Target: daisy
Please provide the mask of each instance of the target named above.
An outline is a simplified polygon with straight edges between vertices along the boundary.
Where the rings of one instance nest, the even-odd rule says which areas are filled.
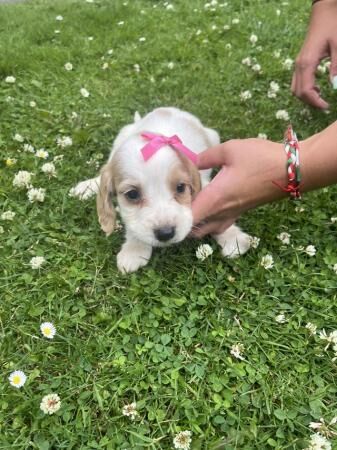
[[[136,402],[132,402],[131,404],[128,404],[123,407],[122,412],[123,415],[131,418],[133,421],[138,414],[138,413],[136,409]]]
[[[42,398],[42,400],[40,404],[40,408],[45,414],[49,414],[49,415],[53,414],[59,410],[61,406],[61,402],[60,397],[56,394],[48,394]]]
[[[15,83],[16,79],[14,76],[8,76],[5,78],[5,82],[8,83],[12,84]]]
[[[68,136],[61,136],[63,137],[58,137],[56,140],[57,145],[62,148],[64,148],[72,145],[73,143],[72,138]]]
[[[18,133],[16,133],[13,138],[15,140],[19,142],[23,142],[24,141],[24,137],[22,136]]]
[[[243,344],[239,343],[232,345],[230,352],[236,359],[244,360],[242,353],[243,353],[245,349]]]
[[[260,265],[266,269],[267,270],[272,269],[274,265],[274,261],[272,255],[268,254],[264,256],[263,256],[261,260]]]
[[[330,441],[319,433],[316,433],[312,435],[311,434],[309,446],[306,450],[331,450],[332,447]]]
[[[31,203],[39,202],[43,202],[45,198],[45,189],[43,188],[30,188],[27,193],[28,198]]]
[[[73,67],[72,63],[68,62],[64,65],[65,70],[70,71],[74,68]]]
[[[248,90],[241,92],[240,95],[240,99],[243,101],[245,101],[251,98],[252,98],[252,93]]]
[[[84,88],[81,88],[80,91],[81,95],[86,98],[89,97],[90,93]]]
[[[16,214],[15,212],[9,210],[4,212],[0,216],[2,220],[12,221],[14,218]]]
[[[42,256],[36,256],[32,258],[31,257],[30,264],[32,269],[36,270],[40,268],[46,261],[44,257]]]
[[[285,110],[278,110],[275,114],[276,119],[280,120],[289,121],[289,115],[287,111]]]
[[[305,249],[305,251],[310,257],[315,256],[316,252],[316,248],[312,245],[308,245]]]
[[[305,327],[307,329],[308,329],[311,335],[315,335],[317,331],[317,326],[314,324],[310,322],[308,322]]]
[[[41,334],[42,332],[43,336],[49,339],[53,339],[56,333],[56,329],[52,322],[45,322],[40,325]]]
[[[250,246],[255,249],[259,246],[260,240],[261,239],[255,236],[250,236]]]
[[[49,155],[49,153],[48,152],[43,149],[45,148],[40,148],[42,149],[37,150],[35,154],[36,157],[43,159],[47,159]]]
[[[191,432],[186,430],[187,431],[182,431],[177,434],[174,438],[173,440],[174,448],[177,449],[189,450],[192,439],[191,438],[192,433]]]
[[[27,378],[24,372],[20,370],[15,370],[17,371],[12,372],[9,377],[9,381],[11,385],[17,388],[21,388],[25,383]]]
[[[51,177],[56,177],[56,172],[55,165],[52,163],[46,163],[42,165],[41,170],[42,172]]]
[[[280,233],[277,237],[283,244],[288,245],[290,244],[290,239],[291,235],[290,234],[286,232],[281,232],[283,233]]]
[[[196,257],[201,260],[203,261],[211,255],[212,255],[213,251],[213,248],[208,244],[203,244],[199,246],[196,251]]]
[[[15,175],[13,181],[13,186],[20,188],[29,188],[31,183],[31,176],[34,175],[30,172],[26,171],[20,171],[16,174]]]

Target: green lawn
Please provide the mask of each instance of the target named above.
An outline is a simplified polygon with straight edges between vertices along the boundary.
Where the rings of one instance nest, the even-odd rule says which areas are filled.
[[[172,0],[173,10],[162,1],[138,0],[32,0],[22,4],[0,5],[0,216],[8,211],[16,212],[13,220],[0,219],[1,285],[0,300],[0,449],[105,449],[110,450],[173,449],[173,438],[182,430],[192,431],[191,449],[251,450],[308,448],[313,431],[308,424],[337,417],[336,363],[334,350],[318,334],[324,329],[328,334],[337,329],[337,275],[332,267],[337,263],[336,238],[336,187],[305,195],[300,205],[285,201],[247,213],[239,222],[244,230],[260,238],[260,245],[237,260],[224,260],[214,242],[205,238],[215,252],[203,262],[194,255],[201,242],[189,240],[174,248],[157,250],[146,268],[130,276],[122,276],[116,270],[116,255],[123,240],[123,231],[106,238],[99,228],[94,199],[80,201],[67,195],[72,185],[96,174],[120,128],[131,121],[136,110],[143,114],[158,106],[176,106],[194,113],[208,126],[218,129],[223,139],[256,136],[263,132],[272,140],[281,140],[288,121],[275,119],[277,110],[286,110],[300,139],[326,127],[336,116],[336,95],[327,83],[327,75],[318,74],[324,95],[333,106],[329,115],[311,110],[289,94],[292,70],[285,67],[284,60],[295,58],[304,37],[311,1],[233,0],[205,8],[205,0]],[[13,186],[13,178],[21,169],[32,173],[32,186],[45,189],[45,201],[30,203],[26,189]],[[43,396],[57,392],[62,406],[54,415],[43,414],[40,405]],[[21,389],[11,386],[8,378],[14,370],[23,370],[28,379]],[[42,322],[53,322],[57,331],[54,339],[44,338],[39,329]],[[123,407],[136,401],[138,413],[134,419],[123,414]],[[56,177],[49,177],[41,169],[45,163],[55,162]],[[267,271],[260,263],[263,256],[272,254],[275,265]],[[229,353],[235,343],[244,345],[242,360]],[[33,269],[29,263],[35,255],[46,258],[40,269]],[[25,143],[49,153],[45,160],[30,152]],[[281,87],[275,99],[267,96],[271,80]],[[241,62],[247,56],[262,67],[259,73]],[[72,145],[61,148],[56,139],[66,135],[72,138]],[[291,234],[290,245],[284,245],[277,237],[282,231]],[[309,244],[318,250],[312,257],[304,251]],[[239,95],[249,89],[252,98],[243,101]],[[309,322],[318,327],[315,335],[305,327]],[[254,45],[249,39],[253,33],[259,38]],[[337,449],[333,436],[328,436],[333,449]],[[88,98],[80,94],[82,87],[90,93]],[[72,63],[72,70],[64,69],[67,62]],[[15,76],[14,84],[5,80]]]

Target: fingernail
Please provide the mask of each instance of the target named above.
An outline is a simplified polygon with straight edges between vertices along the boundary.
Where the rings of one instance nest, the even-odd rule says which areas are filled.
[[[332,79],[332,85],[334,90],[336,90],[337,88],[337,75],[335,75]]]

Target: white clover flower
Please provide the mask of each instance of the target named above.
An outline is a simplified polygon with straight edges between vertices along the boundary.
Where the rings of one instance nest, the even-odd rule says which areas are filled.
[[[236,18],[232,19],[232,24],[235,25],[239,24],[240,23],[240,19]]]
[[[255,236],[250,236],[250,246],[255,249],[259,246],[260,240],[261,239]]]
[[[40,269],[40,268],[46,261],[44,257],[42,256],[36,256],[32,258],[31,258],[30,262],[31,268],[35,270]]]
[[[56,329],[53,323],[49,322],[45,322],[40,325],[41,334],[42,332],[43,336],[49,339],[53,339],[56,333]]]
[[[48,163],[43,164],[41,168],[41,171],[47,175],[51,177],[56,177],[56,171],[55,166],[52,162],[48,162]]]
[[[173,69],[175,65],[174,62],[169,62],[167,66],[171,71]]]
[[[311,335],[315,335],[317,331],[317,325],[314,324],[310,322],[308,322],[305,327],[310,333]]]
[[[11,84],[15,83],[16,79],[14,76],[8,76],[5,78],[5,82]]]
[[[274,58],[278,59],[278,57],[279,59],[281,55],[281,51],[279,50],[275,50],[273,53]]]
[[[33,173],[26,171],[22,170],[24,171],[20,171],[16,174],[15,175],[13,181],[13,186],[20,188],[26,188],[30,187],[31,183],[31,177],[33,174]]]
[[[93,36],[89,36],[87,39],[89,40],[87,41],[93,41],[94,37]]]
[[[109,64],[106,62],[104,62],[102,66],[102,70],[107,70],[109,68]]]
[[[47,151],[42,148],[40,149],[35,152],[35,156],[42,159],[47,159],[49,155],[49,153]]]
[[[280,314],[275,317],[275,321],[279,323],[285,323],[287,320],[284,313],[282,313]]]
[[[125,22],[124,21],[120,21],[120,23],[119,21],[117,25],[121,26],[124,25]]]
[[[275,115],[276,119],[280,120],[289,121],[289,115],[287,111],[285,110],[278,110]]]
[[[4,229],[1,225],[0,227],[0,234],[3,234],[4,233]]]
[[[192,441],[191,437],[193,432],[185,430],[180,432],[175,436],[173,440],[174,448],[177,449],[188,450],[190,449],[190,445]]]
[[[132,402],[131,404],[128,404],[124,406],[122,410],[122,414],[131,418],[131,420],[134,420],[138,414],[138,413],[136,409],[136,402]]]
[[[317,72],[322,73],[320,74],[325,74],[327,70],[326,66],[322,64],[319,64],[317,67]]]
[[[13,138],[14,140],[18,142],[22,142],[24,141],[24,137],[18,133],[16,133]]]
[[[65,63],[64,67],[66,71],[70,71],[74,68],[73,67],[72,63],[68,62],[66,63]]]
[[[62,147],[60,148],[65,148],[72,145],[73,143],[72,138],[68,136],[61,136],[63,137],[58,137],[56,140],[57,146]]]
[[[226,31],[230,30],[231,29],[230,25],[227,25],[227,24],[223,26],[223,30]]]
[[[279,16],[280,16],[281,12],[281,10],[280,9],[276,9],[276,15]]]
[[[243,344],[239,343],[235,344],[233,344],[229,353],[237,359],[244,360],[242,353],[243,353],[245,349]]]
[[[330,441],[319,433],[316,433],[312,435],[311,434],[309,446],[306,450],[331,450],[332,447]]]
[[[109,49],[107,52],[108,55],[112,55],[114,51],[113,49]]]
[[[145,42],[146,41],[146,37],[140,37],[139,40],[139,42]]]
[[[202,33],[202,30],[198,29],[195,34],[198,36],[199,35]]]
[[[213,251],[212,247],[208,244],[203,244],[199,246],[196,251],[196,257],[201,260],[203,261],[211,255],[212,255]]]
[[[255,45],[258,40],[258,38],[255,34],[251,34],[250,38],[249,39],[253,46],[254,45]]]
[[[63,21],[63,16],[61,15],[57,15],[59,16],[56,16],[55,20],[59,21]]]
[[[226,49],[230,50],[232,48],[232,44],[231,43],[227,43],[225,46]],[[209,42],[208,41],[207,38],[205,41]]]
[[[259,264],[267,270],[272,269],[274,265],[274,261],[272,255],[268,254],[264,256],[263,256]]]
[[[139,73],[140,72],[140,68],[139,64],[134,64],[134,68],[135,72]]]
[[[60,30],[56,29],[58,30],[54,30],[55,35],[56,34],[60,34]]]
[[[290,58],[286,58],[282,64],[285,69],[287,70],[291,70],[292,67],[294,62],[293,59]]]
[[[285,232],[281,232],[277,237],[283,244],[288,245],[290,244],[290,239],[291,235],[289,233]]]
[[[255,64],[251,67],[253,71],[258,73],[261,72],[262,69],[260,64],[257,63]]]
[[[3,220],[12,221],[14,218],[16,214],[15,212],[9,210],[4,212],[1,215],[1,219]]]
[[[20,370],[16,370],[10,374],[9,378],[8,378],[10,383],[13,387],[20,388],[24,385],[27,379],[27,378],[24,372]]]
[[[269,89],[267,95],[270,98],[276,98],[278,92],[280,88],[278,83],[274,81],[273,80],[270,84]]]
[[[237,280],[236,279],[234,276],[230,275],[227,277],[227,279],[229,282],[233,283]]]
[[[337,330],[335,330],[329,333],[329,336],[324,329],[320,332],[319,337],[321,338],[319,339],[326,340],[328,343],[325,349],[326,349],[331,345],[329,344],[337,345]]]
[[[49,415],[53,414],[59,410],[61,406],[61,402],[60,397],[56,394],[48,394],[42,398],[42,400],[40,404],[40,408],[45,414],[49,414]]]
[[[251,98],[252,98],[252,94],[251,91],[247,90],[240,93],[240,99],[243,101],[245,101]]]
[[[167,4],[169,5],[166,5],[166,9],[169,10],[173,10],[174,8],[175,7],[171,4]]]
[[[337,221],[337,217],[331,217],[330,221],[331,219],[331,223],[336,223]]]
[[[23,146],[23,149],[25,152],[34,153],[35,150],[33,146],[29,144],[25,143]]]
[[[252,64],[252,62],[251,57],[247,56],[249,57],[244,57],[246,58],[242,59],[241,63],[244,65],[251,66]]]
[[[35,101],[30,101],[29,104],[30,107],[35,108],[37,105]]]
[[[310,422],[309,425],[310,428],[318,430],[324,426],[325,422],[324,424],[324,419],[322,418],[321,417],[320,422]]]
[[[316,248],[312,245],[308,245],[305,249],[304,251],[311,257],[315,256],[316,252]]]
[[[217,25],[213,24],[215,25],[212,25],[211,29],[213,30],[213,31],[217,29]]]
[[[44,201],[45,197],[45,189],[43,188],[30,188],[27,192],[27,196],[29,201],[32,203],[40,202],[40,203]]]
[[[337,275],[337,263],[335,265],[334,263],[332,270],[333,268],[333,270]]]
[[[268,139],[267,134],[263,133],[258,133],[258,136],[257,137],[261,139],[265,139],[266,141],[267,137]]]
[[[82,88],[80,89],[80,93],[84,98],[88,98],[90,95],[89,91],[86,90],[88,89]]]

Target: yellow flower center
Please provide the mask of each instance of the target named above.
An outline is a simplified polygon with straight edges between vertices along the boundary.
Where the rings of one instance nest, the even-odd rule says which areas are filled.
[[[18,375],[14,375],[13,379],[12,380],[13,384],[16,384],[14,385],[20,384],[21,380],[21,377]]]

